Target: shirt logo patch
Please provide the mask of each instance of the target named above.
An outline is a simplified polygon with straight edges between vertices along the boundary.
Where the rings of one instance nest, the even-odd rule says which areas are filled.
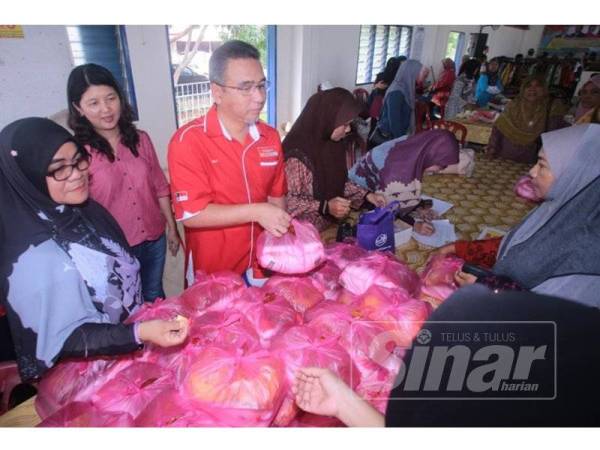
[[[259,154],[261,158],[264,158],[277,157],[279,153],[276,149],[272,148],[260,148],[259,150]]]
[[[187,201],[188,199],[188,192],[186,191],[178,191],[180,192],[175,192],[175,198],[176,202],[180,202]]]

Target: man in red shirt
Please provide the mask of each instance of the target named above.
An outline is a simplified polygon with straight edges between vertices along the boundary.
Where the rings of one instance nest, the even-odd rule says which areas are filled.
[[[256,48],[242,41],[228,41],[215,51],[209,60],[209,73],[214,104],[206,115],[192,121],[177,130],[169,144],[168,159],[172,196],[176,220],[184,223],[186,242],[186,277],[189,283],[195,271],[200,270],[210,273],[225,270],[231,270],[246,275],[248,280],[263,278],[256,262],[256,238],[263,229],[278,237],[287,232],[291,218],[285,210],[285,197],[287,190],[280,139],[276,130],[258,120],[265,102],[268,87]]]

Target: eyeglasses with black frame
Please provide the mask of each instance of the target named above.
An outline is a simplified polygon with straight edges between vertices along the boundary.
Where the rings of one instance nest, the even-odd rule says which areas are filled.
[[[250,96],[253,90],[255,89],[261,92],[268,92],[271,86],[270,81],[264,79],[264,81],[257,83],[250,82],[244,83],[240,86],[233,86],[222,84],[217,82],[213,82],[221,87],[233,89],[239,91],[242,95],[246,96]]]
[[[89,156],[87,152],[83,151],[79,151],[75,156],[72,163],[68,164],[65,164],[58,168],[47,172],[46,176],[54,178],[57,181],[64,181],[68,179],[71,175],[75,166],[78,170],[82,172],[87,170],[90,164],[89,160]]]

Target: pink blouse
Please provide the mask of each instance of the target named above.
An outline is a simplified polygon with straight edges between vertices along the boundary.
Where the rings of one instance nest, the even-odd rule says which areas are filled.
[[[133,246],[149,240],[156,240],[164,233],[166,221],[160,209],[158,199],[170,196],[169,185],[159,163],[155,150],[148,134],[142,130],[138,131],[140,138],[138,146],[139,157],[135,157],[130,150],[122,144],[118,146],[115,161],[111,163],[105,155],[87,146],[86,147],[92,156],[89,170],[90,180],[90,196],[110,212],[121,227],[129,244]]]

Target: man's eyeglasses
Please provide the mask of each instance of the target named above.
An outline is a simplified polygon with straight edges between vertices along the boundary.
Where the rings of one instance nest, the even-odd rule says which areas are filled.
[[[261,93],[265,93],[269,91],[271,84],[268,80],[266,80],[259,83],[245,83],[240,86],[232,86],[226,85],[216,82],[214,83],[220,86],[226,88],[234,89],[238,91],[245,96],[250,96],[255,89]]]
[[[47,177],[53,177],[57,181],[64,181],[70,177],[75,166],[80,172],[86,171],[89,167],[89,155],[84,152],[80,152],[76,154],[76,155],[72,163],[68,164],[65,164],[58,168],[47,172]]]

